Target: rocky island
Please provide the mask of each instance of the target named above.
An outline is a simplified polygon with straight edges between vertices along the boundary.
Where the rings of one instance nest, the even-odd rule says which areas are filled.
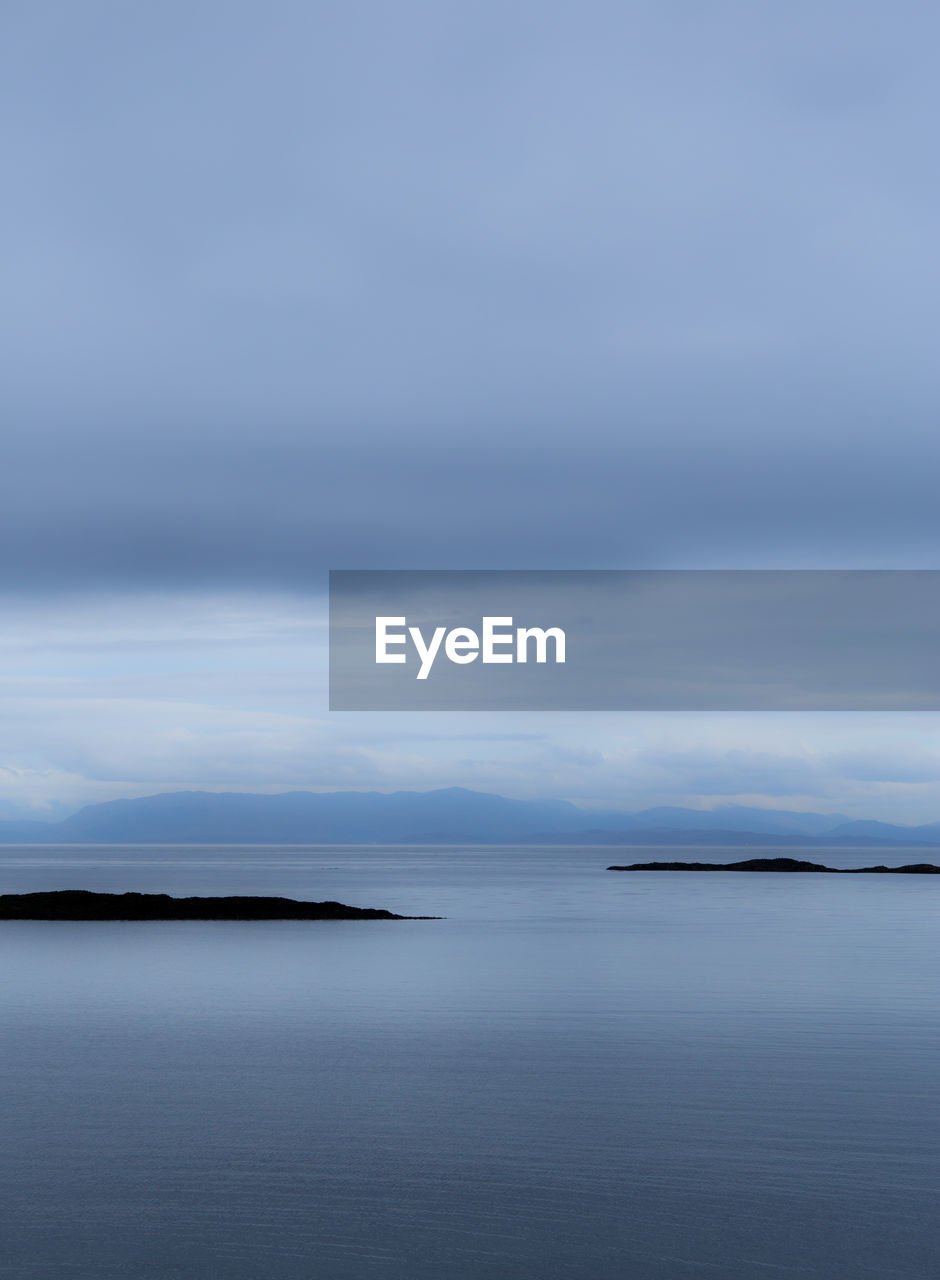
[[[834,868],[821,864],[785,857],[773,858],[756,858],[730,863],[672,862],[640,863],[622,866],[608,866],[607,871],[680,871],[703,872],[801,872],[843,874],[940,874],[940,867],[927,863],[910,864],[897,867],[889,867],[882,865],[858,868]]]
[[[398,915],[382,909],[357,908],[333,901],[308,902],[279,897],[247,896],[173,898],[166,894],[149,894],[130,892],[120,894],[75,890],[0,895],[0,920],[60,920],[65,921],[150,920],[284,920],[433,919],[437,917],[410,917]]]

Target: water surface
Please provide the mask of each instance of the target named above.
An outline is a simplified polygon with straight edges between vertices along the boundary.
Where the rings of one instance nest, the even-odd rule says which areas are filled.
[[[520,1277],[524,1280],[765,1276],[931,1277],[940,1273],[935,1227],[940,1184],[938,938],[940,883],[934,878],[605,872],[608,863],[700,856],[690,849],[271,847],[5,847],[0,853],[0,892],[66,888],[187,894],[267,893],[446,916],[446,921],[4,923],[1,928],[0,1275],[255,1280]],[[765,850],[842,865],[920,861],[908,850]],[[713,861],[747,856],[738,848],[707,853]]]

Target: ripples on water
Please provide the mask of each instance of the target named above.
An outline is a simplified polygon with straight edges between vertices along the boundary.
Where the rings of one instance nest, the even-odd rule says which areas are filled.
[[[0,856],[0,891],[77,888],[185,893],[271,893],[448,916],[438,922],[4,924],[0,929],[3,1047],[0,1063],[0,1275],[213,1280],[391,1280],[736,1277],[775,1275],[844,1279],[940,1276],[935,1226],[938,1206],[938,921],[940,878],[618,874],[603,869],[622,852],[608,849],[92,848],[6,848]],[[841,865],[915,861],[908,849],[818,854]],[[629,860],[700,854],[630,849]]]

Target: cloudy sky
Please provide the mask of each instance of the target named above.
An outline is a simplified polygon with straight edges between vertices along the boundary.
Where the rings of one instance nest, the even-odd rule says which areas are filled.
[[[464,785],[608,804],[753,802],[917,821],[940,818],[940,719],[934,716],[330,715],[325,696],[325,574],[330,567],[937,567],[940,168],[937,161],[939,11],[928,3],[809,0],[774,6],[735,0],[448,2],[167,0],[156,6],[85,0],[7,0],[0,18],[0,134],[6,183],[0,218],[4,251],[0,682],[0,815],[62,812],[87,801],[185,787],[260,789]]]

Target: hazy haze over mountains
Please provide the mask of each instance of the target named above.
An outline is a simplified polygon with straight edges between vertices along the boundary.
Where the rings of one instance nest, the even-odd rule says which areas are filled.
[[[87,806],[60,822],[0,822],[0,842],[51,843],[481,843],[541,842],[661,844],[924,843],[940,843],[940,823],[909,827],[872,821],[850,821],[840,814],[799,813],[728,805],[709,810],[661,807],[634,812],[584,809],[565,801],[526,801],[456,787],[422,792],[292,792],[270,795],[242,793],[177,792]]]

